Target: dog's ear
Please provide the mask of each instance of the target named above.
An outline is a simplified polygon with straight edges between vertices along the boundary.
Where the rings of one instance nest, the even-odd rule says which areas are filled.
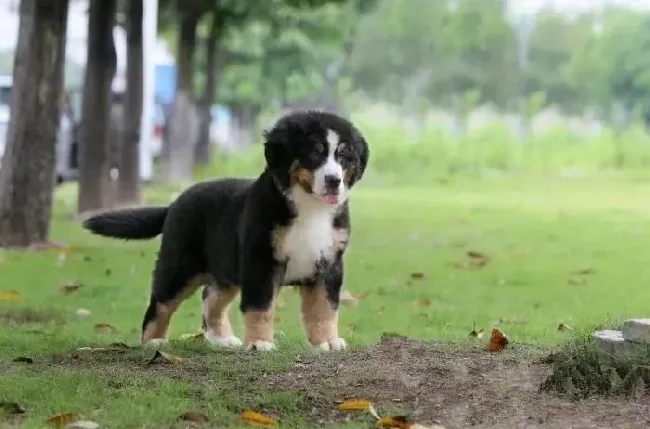
[[[353,134],[354,142],[352,146],[357,155],[359,162],[354,175],[352,183],[353,184],[361,180],[366,169],[369,157],[369,146],[363,135],[356,129]]]
[[[264,132],[264,153],[267,167],[270,172],[282,189],[287,189],[290,185],[290,171],[294,158],[294,150],[289,131],[286,127],[280,126]]]

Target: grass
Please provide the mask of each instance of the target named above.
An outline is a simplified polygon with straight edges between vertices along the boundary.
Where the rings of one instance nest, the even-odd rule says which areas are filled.
[[[356,307],[343,307],[340,324],[342,334],[355,349],[377,342],[383,332],[395,332],[420,339],[465,341],[472,328],[488,330],[497,325],[518,345],[556,346],[574,334],[556,329],[561,322],[580,332],[619,321],[628,316],[646,316],[650,295],[647,247],[650,237],[650,183],[616,177],[597,177],[588,179],[505,179],[439,182],[424,186],[384,186],[372,181],[356,190],[352,203],[353,233],[346,272],[346,289],[361,297]],[[145,365],[154,352],[137,348],[142,318],[149,292],[149,278],[158,242],[123,243],[86,235],[70,217],[73,207],[64,202],[73,195],[68,187],[59,189],[51,237],[74,248],[66,252],[4,253],[0,265],[0,292],[19,291],[20,300],[0,304],[0,401],[18,402],[28,408],[24,428],[43,427],[44,420],[59,412],[75,412],[106,427],[125,428],[186,427],[176,418],[186,410],[198,410],[225,427],[237,427],[239,410],[250,407],[281,418],[283,427],[308,427],[309,411],[300,392],[274,390],[265,383],[267,375],[288,370],[298,356],[310,355],[298,321],[297,296],[289,290],[282,293],[282,305],[277,311],[276,331],[279,352],[263,356],[230,351],[214,351],[180,340],[173,343],[169,352],[191,359],[187,365]],[[200,328],[200,298],[194,295],[174,317],[170,333],[173,340]],[[103,346],[120,341],[135,347],[125,352],[107,352],[91,356],[75,348]],[[461,268],[470,250],[485,254],[490,260],[483,268]],[[57,289],[68,281],[79,281],[83,287],[67,295]],[[168,191],[148,190],[149,201],[168,200]],[[340,421],[331,427],[368,427],[368,423]],[[116,332],[96,333],[93,326],[108,322]],[[10,362],[19,355],[35,359],[33,364]],[[241,317],[234,311],[233,322],[239,331]],[[91,313],[83,317],[75,313],[82,307]],[[412,278],[414,273],[423,273],[423,278]]]

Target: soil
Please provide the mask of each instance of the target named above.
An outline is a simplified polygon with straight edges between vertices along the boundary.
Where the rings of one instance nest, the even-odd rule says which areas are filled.
[[[440,423],[446,428],[526,428],[581,429],[650,428],[650,402],[646,396],[632,399],[616,398],[595,398],[577,401],[540,391],[540,386],[551,372],[551,367],[525,351],[517,350],[490,353],[478,347],[470,350],[437,343],[423,342],[401,337],[384,339],[377,345],[362,351],[316,358],[308,361],[296,362],[291,371],[274,376],[270,383],[274,388],[299,390],[311,406],[313,420],[318,423],[341,419],[334,402],[354,398],[371,400],[381,416],[383,409],[396,409],[420,424]]]
[[[440,424],[447,429],[459,428],[550,429],[637,429],[650,427],[650,396],[644,392],[631,397],[595,397],[579,401],[540,390],[542,384],[552,372],[551,364],[541,357],[550,354],[521,346],[494,353],[488,352],[481,345],[467,346],[419,341],[403,337],[391,336],[366,349],[336,353],[309,354],[298,357],[284,372],[249,374],[244,381],[239,373],[226,383],[240,395],[247,396],[246,388],[298,391],[315,427],[355,417],[338,412],[338,403],[352,399],[371,400],[380,415],[408,415],[410,420],[423,425]],[[77,353],[53,357],[53,363],[80,369],[128,371],[190,381],[195,386],[207,384],[209,376],[208,363],[196,357],[191,365],[146,364],[144,350],[133,354],[134,348],[110,353]],[[233,353],[231,363],[256,361],[254,355]]]

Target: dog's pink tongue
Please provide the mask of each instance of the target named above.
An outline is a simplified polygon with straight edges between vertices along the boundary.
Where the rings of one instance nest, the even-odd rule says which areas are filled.
[[[338,200],[338,195],[334,194],[325,194],[323,197],[325,202],[326,202],[329,204],[337,204]]]

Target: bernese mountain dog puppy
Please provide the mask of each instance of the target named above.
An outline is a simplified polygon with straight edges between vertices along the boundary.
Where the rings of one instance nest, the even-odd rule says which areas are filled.
[[[335,114],[316,111],[303,111],[286,114],[264,135],[265,168],[256,179],[230,178],[198,183],[187,189],[168,207],[150,207],[109,211],[86,219],[83,224],[86,229],[98,235],[123,239],[150,239],[162,234],[158,256],[154,267],[151,298],[142,324],[142,342],[156,345],[166,342],[170,319],[181,303],[199,288],[203,288],[203,328],[206,341],[215,347],[239,347],[243,342],[234,334],[228,315],[230,304],[240,295],[240,307],[244,321],[244,345],[247,350],[269,350],[274,348],[273,318],[274,302],[280,286],[297,286],[300,291],[302,320],[309,342],[321,350],[341,350],[347,346],[338,331],[338,307],[344,272],[343,258],[350,235],[349,192],[363,176],[369,157],[368,145],[363,135],[351,122]]]

